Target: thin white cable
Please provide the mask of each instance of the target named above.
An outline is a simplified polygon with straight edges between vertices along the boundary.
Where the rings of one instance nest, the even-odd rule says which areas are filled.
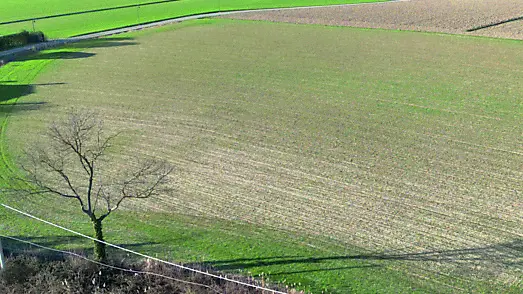
[[[76,253],[57,249],[44,246],[39,244],[13,237],[9,236],[1,235],[0,233],[0,237],[24,243],[40,248],[52,251],[70,255],[80,258],[85,260],[105,267],[127,272],[138,274],[144,274],[156,276],[183,283],[204,287],[221,294],[222,293],[207,285],[202,284],[183,280],[156,273],[147,271],[140,271],[129,269],[119,267],[110,265],[90,259],[86,257]]]
[[[213,274],[181,265],[166,261],[150,256],[116,245],[103,241],[98,240],[94,238],[61,226],[42,219],[4,204],[0,204],[3,207],[39,221],[74,234],[109,246],[115,248],[137,255],[143,257],[176,267],[204,275],[245,286],[253,288],[278,294],[287,294],[287,293],[243,282],[234,280],[223,276]]]

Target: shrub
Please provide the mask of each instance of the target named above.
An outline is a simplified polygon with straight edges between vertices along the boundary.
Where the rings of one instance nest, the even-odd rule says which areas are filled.
[[[29,44],[33,44],[42,42],[46,41],[45,35],[41,32],[30,32],[24,31],[20,33],[2,36],[0,36],[0,50],[6,50],[14,48],[23,46]]]
[[[112,293],[116,294],[133,293],[217,293],[246,294],[262,293],[262,291],[206,276],[193,273],[177,268],[149,261],[133,263],[123,262],[111,262],[112,265],[121,268],[152,272],[180,280],[206,285],[207,287],[199,286],[168,279],[158,276],[142,274],[136,274],[102,266],[77,258],[50,259],[49,257],[30,257],[19,256],[6,259],[6,267],[0,274],[0,294],[21,293],[27,294],[34,293]],[[236,276],[235,279],[251,283],[252,279]]]

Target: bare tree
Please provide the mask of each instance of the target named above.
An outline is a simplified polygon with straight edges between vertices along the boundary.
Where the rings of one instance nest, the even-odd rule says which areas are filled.
[[[27,159],[23,166],[26,175],[21,180],[28,184],[30,194],[50,194],[65,198],[76,200],[82,212],[88,216],[93,225],[96,239],[104,242],[102,223],[110,214],[119,208],[124,200],[133,198],[138,199],[150,198],[167,191],[168,176],[174,169],[165,161],[151,158],[133,161],[128,164],[135,166],[122,171],[114,170],[107,160],[108,151],[117,135],[105,135],[102,121],[93,113],[88,111],[72,110],[67,120],[59,123],[53,123],[49,128],[47,135],[49,141],[48,145],[34,148],[27,153]],[[94,252],[97,260],[105,260],[107,256],[104,243],[94,241]]]

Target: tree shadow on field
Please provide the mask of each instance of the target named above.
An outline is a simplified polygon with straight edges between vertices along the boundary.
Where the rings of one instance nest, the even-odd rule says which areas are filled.
[[[35,92],[35,88],[34,85],[15,85],[9,84],[11,85],[0,84],[0,103],[4,102],[31,94]]]
[[[84,48],[84,49],[93,48],[101,48],[120,47],[136,45],[139,45],[140,43],[134,41],[133,42],[134,38],[121,37],[121,38],[116,37],[112,38],[108,37],[109,38],[103,38],[91,40],[87,40],[72,44],[68,45],[67,48],[75,48],[79,49]]]
[[[6,82],[0,82],[0,114],[33,110],[37,110],[48,104],[45,102],[21,102],[11,103],[8,101],[23,97],[35,93],[36,86],[48,86],[61,85],[65,83],[56,83],[34,84],[13,84],[17,81],[8,81]]]
[[[62,51],[60,52],[44,52],[37,54],[29,56],[22,57],[17,59],[17,61],[40,60],[63,59],[78,59],[91,57],[97,54],[93,53],[80,52],[68,51]]]
[[[20,112],[32,111],[36,110],[40,110],[44,107],[45,107],[49,106],[47,102],[19,102],[15,104],[0,104],[0,115],[8,114],[12,114]]]
[[[64,51],[60,51],[54,52],[45,52],[45,51],[30,55],[20,57],[15,60],[18,61],[38,60],[71,59],[82,59],[91,57],[96,55],[96,53],[84,52],[80,52],[73,49],[77,49],[106,48],[113,47],[119,47],[136,45],[140,44],[136,42],[126,41],[133,38],[102,38],[104,39],[87,40],[58,47],[57,49],[65,49]],[[72,51],[65,51],[65,50],[70,49]]]
[[[79,52],[78,49],[102,48],[117,47],[136,45],[140,44],[132,38],[122,37],[114,37],[112,38],[104,38],[79,41],[75,43],[65,44],[55,48],[34,53],[35,52],[25,52],[13,58],[9,58],[3,62],[7,62],[11,61],[22,62],[32,60],[44,60],[67,59],[82,59],[91,57],[96,55],[96,53],[86,52]],[[53,50],[52,53],[48,51]],[[64,50],[62,51],[55,51],[57,50]]]
[[[64,257],[69,254],[54,251],[46,248],[58,249],[73,252],[84,256],[93,252],[93,241],[87,239],[76,235],[68,235],[66,236],[52,236],[38,237],[12,236],[0,237],[3,247],[5,255],[15,257],[21,255],[27,256],[27,255],[39,257],[43,257],[52,259],[57,258],[59,259]],[[142,242],[140,243],[135,243],[115,244],[115,245],[132,250],[136,250],[144,246],[156,245],[156,242]],[[116,255],[120,256],[123,254],[120,250],[114,249],[114,254],[112,254],[113,248],[109,247],[107,248],[109,255]],[[35,245],[26,242],[34,243]],[[75,248],[73,249],[66,249],[68,248]]]
[[[519,239],[511,242],[482,247],[450,250],[438,250],[413,253],[395,254],[378,253],[374,254],[346,255],[309,257],[305,256],[284,256],[247,259],[243,258],[226,260],[218,260],[205,262],[204,265],[212,267],[218,270],[235,270],[275,266],[282,265],[289,265],[295,267],[307,265],[307,269],[303,270],[272,273],[272,275],[280,275],[309,272],[314,272],[378,267],[381,265],[369,263],[359,264],[350,263],[345,267],[339,267],[341,261],[410,261],[414,262],[429,261],[441,263],[458,263],[462,265],[468,263],[472,264],[481,262],[504,267],[511,267],[523,269],[523,239]],[[336,262],[337,267],[323,267],[327,265],[335,265],[331,262]],[[311,265],[318,265],[311,268]]]

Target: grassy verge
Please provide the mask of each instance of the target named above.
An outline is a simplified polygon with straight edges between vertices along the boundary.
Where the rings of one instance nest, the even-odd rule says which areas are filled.
[[[339,255],[340,248],[315,248],[316,240],[305,236],[298,236],[244,223],[173,214],[165,215],[154,213],[145,215],[127,212],[120,212],[106,222],[107,240],[124,247],[154,256],[187,264],[194,263],[205,266],[210,266],[220,271],[256,277],[270,283],[283,283],[293,288],[319,293],[323,291],[330,293],[345,293],[352,291],[359,293],[388,293],[397,291],[406,292],[418,291],[429,292],[433,286],[418,283],[396,271],[388,269],[386,263],[378,258],[364,258],[355,247],[352,251],[344,248],[346,255]],[[81,250],[89,252],[91,243],[53,228],[2,210],[1,217],[4,228],[2,233],[54,248]],[[45,208],[49,210],[43,213],[44,217],[80,231],[89,234],[90,227],[79,211]],[[34,251],[38,250],[13,241],[3,239],[4,247],[8,252],[19,253],[27,250]],[[124,255],[116,250],[108,250],[111,255],[126,259],[134,259],[129,255]],[[28,205],[24,202],[23,207],[28,210],[42,211],[42,207]]]
[[[251,0],[247,1],[231,0],[183,0],[176,2],[147,6],[122,9],[114,11],[107,11],[49,19],[0,26],[0,34],[16,33],[22,30],[30,31],[34,29],[42,31],[50,38],[66,37],[81,34],[142,23],[188,15],[208,12],[232,10],[304,6],[353,3],[376,2],[381,0],[302,0],[298,1],[282,0]],[[48,1],[36,0],[26,1],[22,6],[18,1],[8,0],[0,3],[0,17],[1,21],[7,21],[89,10],[126,5],[152,2],[154,1],[122,0],[105,1],[102,5],[97,1],[70,1],[58,0]]]
[[[37,105],[16,104],[21,97],[34,93],[34,87],[32,83],[37,76],[48,66],[51,60],[35,60],[27,62],[15,65],[9,64],[0,68],[0,121],[1,125],[0,134],[0,154],[1,158],[0,163],[0,187],[8,187],[10,177],[17,173],[18,169],[12,165],[12,161],[10,156],[6,149],[6,130],[10,116],[24,110],[30,110],[37,107]]]

